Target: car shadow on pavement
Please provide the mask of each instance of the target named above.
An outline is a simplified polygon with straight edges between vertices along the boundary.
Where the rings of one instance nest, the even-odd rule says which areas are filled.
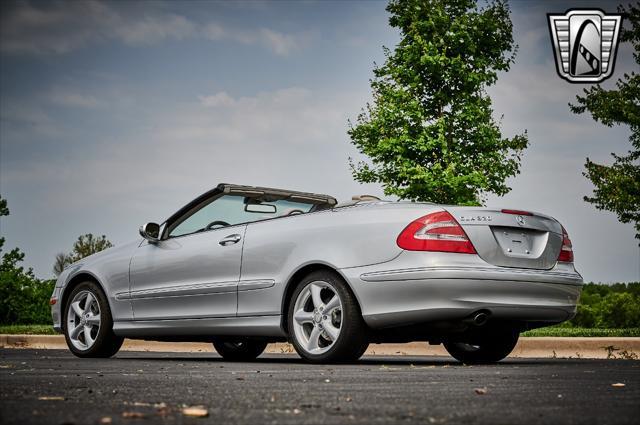
[[[134,360],[147,361],[178,361],[188,363],[214,363],[261,364],[285,364],[309,366],[334,366],[338,365],[345,366],[406,366],[423,367],[427,366],[442,367],[470,367],[450,358],[444,357],[397,356],[366,356],[354,362],[332,364],[326,363],[316,364],[308,363],[296,355],[288,354],[270,354],[262,356],[251,362],[232,362],[224,359],[212,353],[195,353],[187,355],[183,353],[176,353],[172,355],[168,353],[154,353],[126,352],[117,354],[114,360],[120,359],[130,361]],[[543,366],[556,364],[560,361],[566,362],[584,362],[584,359],[552,359],[546,358],[534,359],[510,358],[490,366],[519,366],[538,365]],[[482,367],[481,364],[474,367]]]

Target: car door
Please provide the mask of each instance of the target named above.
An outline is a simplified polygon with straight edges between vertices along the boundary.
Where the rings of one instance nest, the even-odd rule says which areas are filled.
[[[130,269],[130,296],[135,320],[179,319],[235,316],[237,309],[237,291],[246,224],[234,224],[244,220],[241,201],[226,199],[207,199],[187,211],[171,223],[167,223],[160,241],[153,243],[145,241],[136,251],[131,260]]]

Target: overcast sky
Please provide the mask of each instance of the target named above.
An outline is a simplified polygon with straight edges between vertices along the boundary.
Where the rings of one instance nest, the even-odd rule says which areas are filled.
[[[354,119],[369,97],[373,62],[383,62],[382,46],[394,47],[399,35],[389,27],[384,2],[154,2],[3,2],[0,26],[0,194],[8,200],[11,214],[0,222],[5,248],[20,247],[26,254],[26,262],[41,278],[50,277],[55,253],[69,250],[77,236],[86,233],[105,234],[116,246],[137,237],[137,227],[145,221],[162,221],[186,202],[220,182],[272,186],[332,194],[341,200],[362,193],[381,195],[380,186],[355,184],[348,169],[348,157],[357,155],[346,134],[348,118]],[[608,128],[570,112],[567,105],[584,86],[570,84],[557,77],[545,13],[562,13],[570,7],[597,7],[615,13],[615,2],[568,2],[511,2],[514,35],[519,47],[515,65],[489,90],[505,136],[528,130],[530,145],[524,156],[521,174],[510,181],[513,190],[503,198],[490,197],[487,205],[537,210],[554,216],[564,224],[573,240],[577,268],[588,281],[640,281],[640,253],[631,224],[621,225],[613,214],[599,211],[581,199],[593,186],[581,175],[586,156],[597,162],[611,163],[610,152],[624,153],[630,148],[628,127]],[[635,68],[630,47],[621,45],[613,77],[607,84]]]

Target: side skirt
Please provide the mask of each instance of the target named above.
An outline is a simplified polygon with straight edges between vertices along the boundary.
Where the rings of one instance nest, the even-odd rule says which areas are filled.
[[[271,316],[230,317],[218,318],[186,319],[154,320],[142,321],[118,321],[114,323],[113,330],[116,335],[130,338],[147,339],[153,339],[153,337],[204,337],[227,336],[258,337],[274,337],[278,338],[287,337],[281,326],[281,316],[276,314]]]

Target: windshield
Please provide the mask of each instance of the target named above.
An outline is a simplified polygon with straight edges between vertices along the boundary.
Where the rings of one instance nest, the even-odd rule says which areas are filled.
[[[280,217],[307,213],[313,208],[315,204],[285,200],[273,200],[235,195],[215,196],[198,205],[180,217],[171,225],[168,235],[174,237],[222,227]]]

